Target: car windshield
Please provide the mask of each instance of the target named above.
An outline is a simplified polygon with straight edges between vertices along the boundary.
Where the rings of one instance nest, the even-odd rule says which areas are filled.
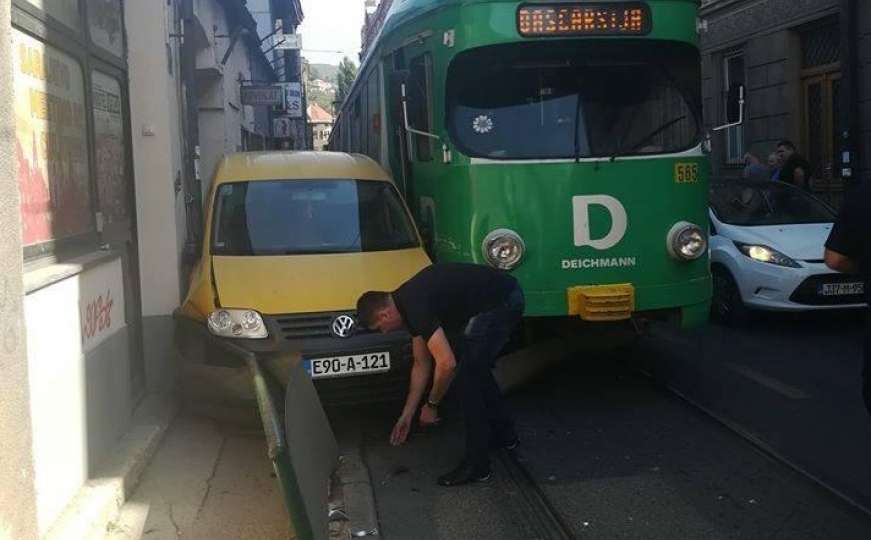
[[[763,226],[820,223],[832,223],[835,219],[834,212],[824,203],[815,197],[799,189],[784,183],[774,182],[766,182],[752,183],[736,181],[728,183],[712,185],[710,192],[710,204],[717,218],[724,223],[741,226]]]
[[[418,241],[407,213],[394,187],[386,181],[330,180],[283,180],[229,183],[219,186],[215,197],[212,254],[217,255],[280,255],[367,252],[402,249],[418,246]]]
[[[650,155],[688,150],[699,143],[700,132],[698,123],[700,100],[698,51],[687,45],[661,42],[607,42],[586,40],[511,44],[478,48],[459,54],[449,69],[447,94],[449,131],[454,142],[468,156],[495,159],[548,159]]]

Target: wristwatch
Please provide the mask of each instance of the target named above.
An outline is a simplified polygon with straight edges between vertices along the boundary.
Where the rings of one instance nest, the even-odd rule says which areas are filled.
[[[425,406],[437,410],[439,406],[439,403],[427,398],[426,403],[425,401]]]

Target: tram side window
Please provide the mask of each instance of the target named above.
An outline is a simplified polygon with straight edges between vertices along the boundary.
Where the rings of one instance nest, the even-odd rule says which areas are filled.
[[[358,126],[360,139],[358,152],[368,155],[369,151],[368,146],[368,132],[367,128],[368,108],[367,89],[365,84],[361,86],[359,97],[360,109],[359,119],[358,117],[359,124]]]
[[[430,54],[426,53],[412,60],[410,64],[410,74],[408,86],[408,112],[410,125],[419,131],[431,132],[431,99],[432,63]],[[432,161],[431,138],[415,134],[415,154],[418,161]]]
[[[366,128],[368,135],[368,144],[369,156],[376,161],[380,160],[381,117],[380,94],[380,80],[378,68],[372,71],[367,82],[368,94],[368,116],[366,119]]]
[[[359,152],[360,148],[360,129],[361,119],[360,121],[361,107],[359,95],[355,99],[353,107],[351,140],[350,151],[353,152]]]

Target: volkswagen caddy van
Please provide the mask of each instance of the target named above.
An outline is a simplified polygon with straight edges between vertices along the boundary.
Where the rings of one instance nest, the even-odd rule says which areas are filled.
[[[300,351],[307,371],[325,402],[336,403],[378,400],[404,386],[411,363],[410,337],[406,334],[381,335],[358,326],[354,311],[358,297],[367,290],[393,290],[430,263],[408,210],[388,174],[372,160],[364,156],[330,152],[273,152],[229,154],[219,163],[209,192],[202,254],[193,271],[188,295],[177,314],[177,342],[186,364],[244,370],[244,355],[252,353],[263,357],[266,364],[277,358],[299,357],[279,353]]]

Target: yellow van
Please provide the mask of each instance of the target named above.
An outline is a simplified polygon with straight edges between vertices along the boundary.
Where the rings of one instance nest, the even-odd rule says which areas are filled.
[[[252,353],[268,357],[287,350],[301,351],[307,370],[325,401],[336,403],[378,399],[404,381],[411,363],[410,340],[406,334],[380,335],[357,325],[354,310],[358,296],[368,290],[392,290],[430,263],[407,208],[386,171],[366,156],[329,152],[272,152],[228,154],[218,165],[209,194],[202,254],[192,274],[189,292],[178,313],[177,342],[187,364],[214,365],[242,368],[244,355]]]

